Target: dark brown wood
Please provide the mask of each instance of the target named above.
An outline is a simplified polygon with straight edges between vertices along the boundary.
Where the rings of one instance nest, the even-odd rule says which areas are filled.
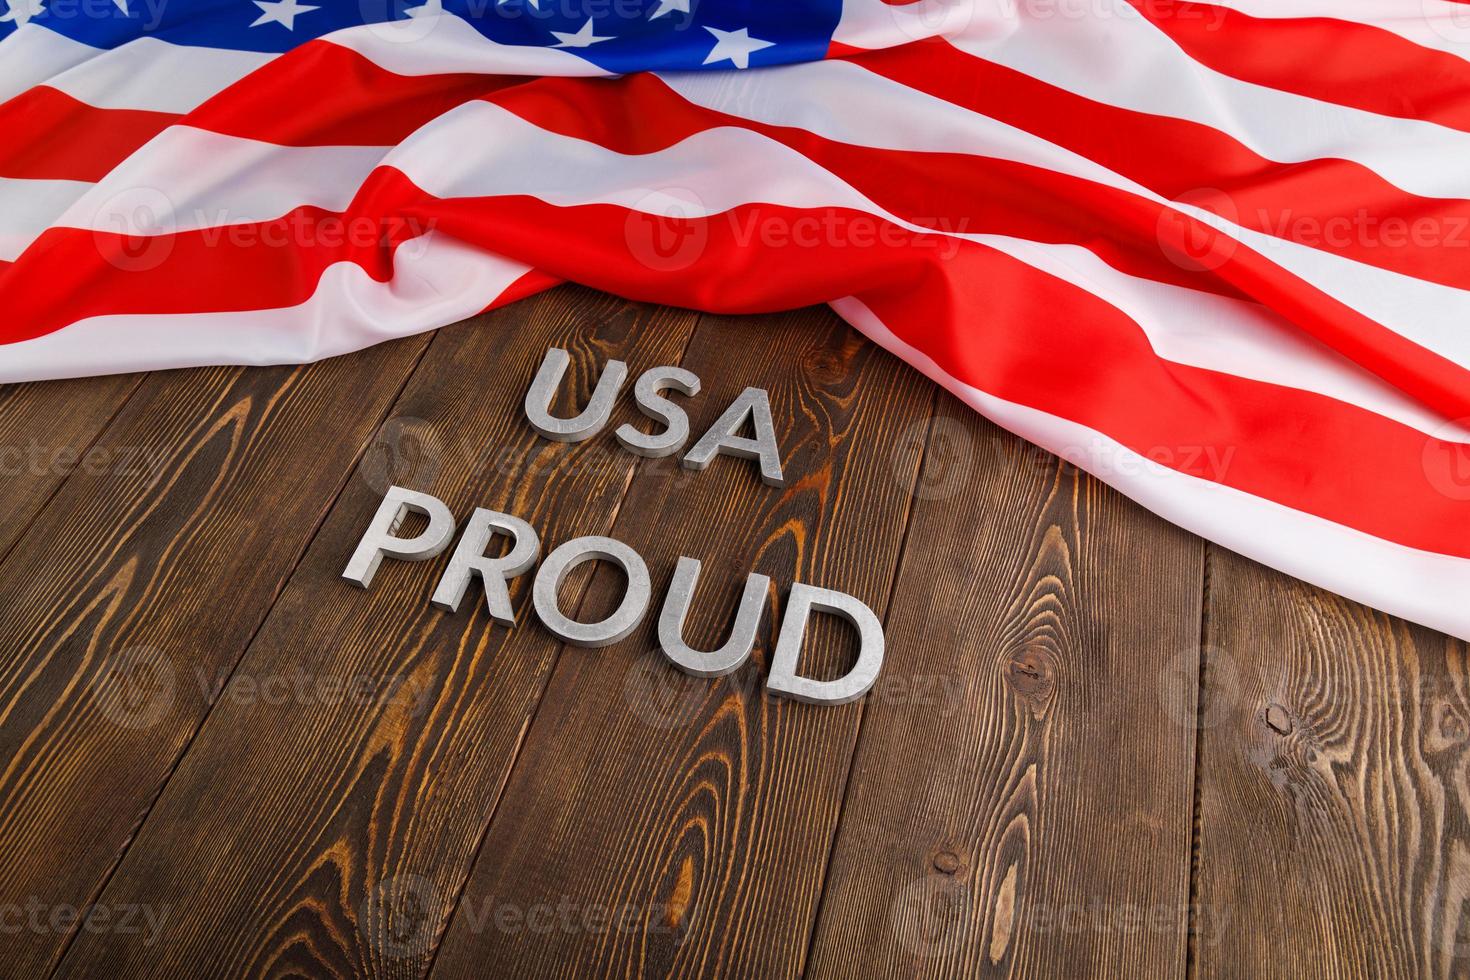
[[[208,708],[198,677],[211,679],[234,666],[426,340],[416,339],[306,368],[198,370],[151,375],[95,445],[99,453],[117,460],[135,452],[147,465],[78,467],[17,543],[0,569],[0,903],[45,908],[48,925],[5,936],[0,975],[30,978],[44,975],[76,928],[65,910],[85,905],[98,892]],[[42,438],[81,438],[77,423],[61,423]],[[98,393],[114,393],[126,384],[108,382]]]
[[[305,677],[305,695],[226,697],[217,705],[102,896],[112,904],[150,902],[179,912],[165,942],[152,949],[107,935],[80,935],[57,973],[62,977],[420,976],[446,923],[559,647],[524,611],[519,628],[492,625],[480,600],[450,616],[427,602],[443,563],[387,563],[366,593],[341,580],[342,569],[382,495],[369,459],[347,488],[231,681],[264,692],[276,678]],[[398,482],[438,495],[462,518],[479,505],[528,519],[547,543],[610,529],[638,460],[604,439],[570,446],[541,440],[524,421],[520,400],[548,346],[566,347],[575,364],[565,392],[585,398],[606,360],[621,357],[634,372],[678,360],[695,323],[693,314],[633,305],[588,291],[564,289],[440,333],[389,420],[420,446],[420,466]],[[617,422],[637,414],[625,405]]]
[[[811,977],[1102,976],[1164,977],[1177,974],[1184,965],[1194,725],[1193,705],[1202,553],[1199,541],[1159,521],[1080,471],[1023,444],[946,397],[946,416],[937,420],[891,618],[888,676],[932,679],[930,709],[907,698],[875,700],[868,709],[810,962]]]
[[[805,955],[862,706],[813,706],[767,696],[763,688],[777,603],[771,603],[766,634],[749,664],[725,680],[693,679],[674,670],[656,649],[656,607],[633,638],[604,650],[567,649],[559,661],[432,974],[436,978],[593,976],[795,976]],[[784,491],[761,485],[754,463],[719,457],[703,474],[639,474],[613,534],[643,554],[654,574],[656,605],[680,554],[705,563],[687,636],[698,649],[721,644],[747,573],[768,574],[782,595],[793,580],[850,592],[883,614],[901,547],[934,387],[823,310],[777,317],[704,320],[683,363],[706,382],[690,417],[698,434],[746,384],[769,389],[789,486]],[[838,676],[854,644],[848,632],[818,618],[804,650],[803,668],[813,676]],[[621,597],[621,575],[598,574],[581,618],[596,619]]]
[[[215,369],[0,388],[0,977],[729,977],[1470,977],[1470,649],[1290,580],[1163,524],[1105,487],[1002,433],[820,310],[774,317],[702,318],[567,287],[454,328],[307,368]],[[427,605],[442,562],[385,565],[371,591],[353,589],[339,574],[385,487],[394,482],[439,494],[461,518],[483,505],[530,519],[548,549],[577,534],[610,533],[637,547],[652,569],[656,603],[634,637],[602,651],[562,647],[534,621],[526,576],[513,587],[521,625],[493,626],[479,602],[451,616]],[[574,355],[561,409],[585,396],[606,359],[693,367],[706,389],[688,404],[697,434],[745,384],[770,386],[792,486],[761,486],[753,463],[720,457],[702,474],[624,453],[610,435],[568,446],[536,438],[520,415],[524,386],[550,344]],[[852,591],[885,617],[889,652],[878,686],[863,704],[823,709],[763,696],[771,633],[792,579]],[[657,609],[679,553],[705,561],[688,637],[704,647],[722,642],[746,573],[759,570],[777,583],[753,664],[721,682],[689,678],[664,664],[653,643]],[[594,619],[618,598],[619,575],[584,569],[563,588],[564,605]],[[816,675],[840,673],[852,651],[848,632],[819,616],[803,662]],[[68,911],[95,902],[109,920],[82,930]],[[624,399],[613,422],[649,423]]]
[[[4,489],[4,515],[0,522],[0,558],[5,555],[65,479],[78,468],[93,473],[151,465],[144,447],[122,447],[89,453],[97,437],[142,380],[142,375],[121,375],[102,378],[0,386],[0,484]]]
[[[1465,644],[1323,592],[1225,551],[1212,547],[1202,720],[1198,902],[1222,928],[1195,937],[1198,977],[1470,977],[1470,657]]]

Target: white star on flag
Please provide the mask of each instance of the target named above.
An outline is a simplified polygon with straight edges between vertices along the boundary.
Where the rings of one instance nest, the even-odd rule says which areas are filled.
[[[659,0],[659,5],[650,15],[649,20],[657,19],[670,12],[690,13],[690,0]]]
[[[294,19],[300,14],[320,9],[320,7],[302,4],[295,0],[252,0],[263,13],[249,27],[255,27],[270,23],[278,23],[290,30],[294,30]]]
[[[563,48],[584,48],[600,42],[612,39],[611,36],[595,36],[593,19],[589,18],[580,30],[574,33],[550,31],[559,41],[552,47]]]
[[[0,23],[13,21],[19,26],[26,25],[31,19],[45,11],[45,0],[9,0],[9,10],[0,19]]]
[[[750,37],[748,28],[743,28],[737,31],[723,31],[706,25],[705,29],[716,38],[716,44],[702,64],[708,65],[723,60],[729,60],[739,69],[749,68],[749,55],[754,52],[774,46],[773,42]]]

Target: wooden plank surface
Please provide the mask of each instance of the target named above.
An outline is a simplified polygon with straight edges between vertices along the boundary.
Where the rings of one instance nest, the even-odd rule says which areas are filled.
[[[217,369],[0,388],[0,465],[9,512],[0,527],[0,977],[1041,976],[1470,977],[1470,689],[1466,646],[1294,583],[1167,526],[1096,482],[1001,433],[822,311],[749,318],[697,317],[567,287],[457,327],[306,368]],[[635,636],[605,650],[564,649],[534,621],[518,581],[519,627],[497,627],[478,604],[449,616],[426,601],[443,562],[387,563],[367,593],[339,576],[381,493],[392,482],[437,493],[461,519],[479,505],[525,516],[549,548],[577,534],[610,533],[636,546],[653,570],[656,606]],[[691,366],[706,386],[688,405],[696,434],[745,385],[770,387],[791,487],[763,487],[749,462],[719,458],[702,474],[625,454],[610,436],[619,421],[647,424],[624,397],[607,432],[580,446],[546,442],[525,425],[519,401],[549,345],[574,355],[562,409],[585,397],[605,360]],[[889,656],[866,702],[831,709],[763,696],[771,629],[792,579],[852,591],[885,617]],[[721,641],[747,572],[770,574],[776,586],[753,663],[723,682],[682,676],[653,650],[656,609],[679,553],[705,561],[688,636],[698,646]],[[808,672],[836,674],[851,655],[851,637],[819,617],[802,661]],[[587,619],[610,607],[619,579],[605,570],[571,577],[562,598]]]
[[[0,385],[0,477],[5,493],[5,513],[0,525],[0,558],[5,555],[67,477],[79,468],[92,473],[132,471],[153,465],[146,446],[120,446],[94,451],[94,441],[143,379],[138,375],[119,375],[102,378],[58,381],[23,385]]]
[[[149,376],[94,447],[113,458],[140,446],[148,466],[77,468],[0,565],[0,876],[0,894],[8,905],[83,908],[98,892],[208,709],[208,687],[195,682],[228,672],[269,609],[331,500],[411,367],[423,340],[386,345],[359,357],[302,368],[214,369]],[[65,916],[7,938],[3,970],[14,976],[43,976],[76,930]],[[346,389],[355,393],[351,412],[337,411],[335,400]],[[310,458],[311,465],[282,470],[281,461]],[[62,423],[57,431],[77,432],[74,423]]]
[[[605,650],[567,649],[560,659],[433,974],[445,978],[485,976],[793,976],[803,963],[862,707],[816,707],[768,696],[763,688],[779,602],[771,601],[759,646],[746,666],[721,681],[684,677],[659,659],[655,610],[631,638]],[[845,591],[883,613],[907,522],[921,444],[900,437],[930,412],[932,386],[821,310],[756,320],[704,319],[682,364],[706,382],[690,418],[698,434],[747,383],[768,387],[788,488],[763,486],[754,463],[720,457],[707,471],[674,482],[638,479],[613,533],[643,555],[654,575],[656,601],[681,554],[704,564],[686,638],[699,650],[721,645],[748,572],[766,573],[782,596],[792,580]],[[813,676],[841,676],[852,638],[836,629],[814,629],[803,650],[803,670]],[[592,589],[593,620],[617,602],[618,576],[600,574]],[[555,914],[558,927],[543,932],[537,916]]]
[[[1225,928],[1196,938],[1198,977],[1470,977],[1470,662],[1466,644],[1338,598],[1221,549],[1212,549],[1203,713],[1198,901]]]
[[[946,414],[937,419],[889,628],[888,676],[931,679],[929,711],[912,698],[876,699],[869,709],[825,894],[810,976],[1169,976],[1184,965],[1193,766],[1194,704],[1202,548],[1199,540],[1148,516],[1076,468],[1033,450],[946,398]]]
[[[130,977],[331,976],[418,977],[426,969],[557,653],[558,643],[529,621],[513,631],[491,623],[480,601],[451,616],[428,605],[440,563],[387,563],[366,593],[343,581],[340,574],[385,489],[365,465],[344,493],[233,678],[250,692],[268,689],[277,678],[306,678],[281,699],[254,695],[222,698],[101,898],[112,906],[148,902],[185,912],[159,947],[121,946],[110,935],[79,935],[57,976],[94,977],[114,969]],[[693,314],[635,306],[589,292],[564,290],[440,333],[391,418],[433,448],[429,464],[399,478],[446,501],[462,519],[477,505],[518,514],[549,542],[610,529],[638,458],[598,443],[560,444],[540,439],[524,422],[520,400],[547,347],[561,346],[573,354],[576,380],[566,387],[585,397],[605,359],[621,356],[634,372],[678,360],[694,323]]]
[[[143,446],[150,462],[146,467],[78,469],[15,546],[0,571],[0,634],[6,637],[0,668],[0,815],[0,893],[28,902],[81,906],[95,896],[207,709],[207,691],[193,681],[229,669],[261,621],[387,404],[413,365],[421,340],[386,346],[357,361],[263,371],[220,369],[150,376],[95,447],[105,454]],[[51,965],[73,929],[27,932],[6,960],[21,976]],[[359,391],[354,413],[330,412],[330,397],[346,384]],[[315,462],[283,478],[276,460],[309,454]]]

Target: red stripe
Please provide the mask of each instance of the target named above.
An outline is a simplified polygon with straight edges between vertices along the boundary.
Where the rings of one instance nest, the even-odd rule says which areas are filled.
[[[541,127],[628,154],[655,152],[715,126],[740,126],[786,144],[844,180],[889,211],[916,224],[944,231],[1000,234],[1041,242],[1082,245],[1123,272],[1163,282],[1254,299],[1268,306],[1331,347],[1452,418],[1470,414],[1470,371],[1387,329],[1210,226],[1143,197],[1038,167],[971,155],[877,149],[830,141],[801,129],[760,124],[689,104],[653,75],[600,80],[552,79],[499,93],[489,99]],[[1213,271],[1181,267],[1190,256]]]
[[[421,191],[398,170],[382,166],[371,175],[346,213],[302,207],[278,220],[141,238],[69,228],[49,228],[0,281],[0,305],[9,313],[0,323],[0,342],[15,342],[50,333],[83,318],[115,314],[161,315],[290,307],[309,299],[324,268],[338,262],[354,262],[379,282],[391,277],[393,250],[416,233],[432,229],[466,242],[476,242],[523,262],[516,250],[552,260],[526,262],[552,277],[586,282],[609,250],[627,250],[628,223],[643,218],[607,205],[562,209],[520,197],[438,199]],[[919,236],[939,246],[951,240],[893,229],[898,242],[848,250],[842,262],[774,262],[775,271],[763,267],[784,250],[747,247],[716,276],[714,269],[686,284],[658,264],[620,263],[616,293],[727,312],[768,312],[799,307],[850,294],[861,285],[905,276],[898,260],[912,254],[906,245]],[[383,238],[348,240],[345,227],[387,230]],[[580,234],[573,232],[577,213],[598,219]],[[758,282],[737,274],[741,266],[760,267]],[[735,218],[764,211],[758,204],[732,212]],[[799,213],[777,208],[780,223]],[[862,218],[873,227],[886,224],[868,215]],[[540,229],[547,240],[532,244]]]
[[[1246,295],[1225,281],[1181,266],[1162,251],[1155,231],[1161,208],[1151,203],[1141,235],[1115,225],[1117,203],[1081,204],[1080,198],[1144,200],[1041,168],[964,154],[926,153],[859,146],[830,140],[799,128],[767,125],[689,103],[656,77],[644,74],[617,79],[545,79],[537,84],[499,93],[488,99],[543,129],[596,144],[627,156],[662,151],[696,134],[723,126],[753,131],[796,150],[905,220],[941,232],[1002,234],[1039,242],[1085,245],[1116,268],[1142,278],[1239,297]]]
[[[393,250],[430,226],[414,223],[414,214],[399,209],[423,197],[403,191],[406,179],[386,168],[374,172],[345,214],[303,206],[275,221],[238,224],[152,237],[60,227],[48,228],[14,263],[0,282],[0,305],[10,312],[0,324],[0,343],[20,341],[53,332],[82,318],[119,314],[179,314],[216,311],[271,309],[297,305],[311,296],[324,269],[337,262],[354,262],[380,283],[391,278]]]
[[[97,182],[139,147],[180,117],[169,113],[134,110],[96,108],[48,86],[37,86],[0,105],[0,177],[31,179],[60,179]]]
[[[1196,122],[1136,112],[1100,103],[971,55],[940,39],[876,52],[852,60],[879,75],[1024,130],[1081,155],[1166,197],[1203,206],[1243,227],[1385,269],[1457,288],[1470,288],[1470,201],[1422,198],[1404,191],[1361,164],[1335,158],[1283,164],[1261,156],[1228,134]]]
[[[1391,116],[1423,120],[1470,132],[1470,64],[1461,57],[1427,48],[1378,27],[1327,18],[1258,18],[1219,6],[1182,0],[1130,0],[1133,6],[1180,45],[1191,57],[1228,76],[1295,94]],[[1418,4],[1405,4],[1418,15]]]
[[[487,306],[483,312],[496,309],[561,284],[564,280],[548,274],[540,270],[532,269],[518,278]]]
[[[1470,288],[1470,264],[1460,260],[1459,250],[1470,250],[1470,202],[1428,200],[1407,194],[1358,164],[1336,159],[1284,165],[1265,159],[1226,134],[1200,124],[1106,106],[961,52],[942,40],[932,39],[852,59],[875,73],[1023,129],[1090,158],[1168,198],[1188,198],[1246,227],[1394,271],[1459,288]],[[523,115],[540,124],[540,114],[599,91],[597,80],[547,79],[527,86],[524,79],[469,75],[405,76],[389,73],[355,52],[326,42],[312,42],[263,68],[191,114],[186,121],[199,128],[282,145],[394,145],[433,117],[475,97],[487,97],[504,105],[526,104]],[[649,119],[637,109],[618,111],[620,127],[644,148],[672,130],[663,119]],[[331,78],[331,94],[285,114],[275,108]],[[1108,249],[1109,229],[1094,221],[1076,232]],[[1392,247],[1428,234],[1439,247]],[[1174,268],[1158,267],[1146,275],[1179,282]],[[726,115],[719,124],[769,130]],[[685,129],[711,125],[694,118]],[[1217,189],[1218,194],[1198,195],[1200,188]]]
[[[1130,274],[1252,297],[1272,307],[1323,342],[1452,418],[1470,414],[1470,372],[1378,325],[1208,226],[1140,197],[1040,168],[960,154],[929,154],[857,147],[825,140],[799,129],[765,126],[691,106],[650,75],[617,80],[546,79],[500,89],[490,98],[546,128],[596,141],[623,152],[647,152],[714,125],[744,125],[795,148],[908,220],[952,230],[1005,234],[1032,240],[1084,245]],[[1193,253],[1219,260],[1213,274],[1181,269],[1170,258]],[[331,63],[333,52],[307,53],[312,64]],[[240,308],[286,305],[245,299]],[[219,308],[206,288],[200,309]],[[220,278],[213,270],[204,270],[201,285]],[[50,316],[51,327],[33,327],[38,333],[63,325]],[[495,240],[480,240],[492,250],[503,251]],[[190,289],[175,289],[180,297],[197,295]],[[255,125],[268,124],[268,118],[252,117]]]
[[[422,125],[462,103],[526,82],[524,77],[465,73],[406,76],[390,72],[353,50],[324,41],[312,41],[259,68],[244,80],[224,90],[186,117],[189,125],[223,134],[293,146],[355,145],[362,146],[394,146]]]
[[[169,125],[182,122],[200,129],[283,145],[306,146],[341,145],[393,146],[429,121],[460,104],[526,81],[523,77],[465,73],[407,77],[387,71],[353,50],[316,40],[260,68],[244,80],[229,87],[187,115],[136,110],[97,108],[47,86],[38,86],[0,105],[0,177],[98,182],[127,157]]]
[[[852,61],[884,77],[1022,129],[1078,153],[1169,198],[1185,198],[1249,229],[1454,288],[1470,288],[1470,266],[1460,254],[1470,250],[1470,202],[1428,199],[1408,194],[1357,163],[1333,159],[1283,165],[1260,156],[1227,134],[1199,123],[1140,113],[1099,103],[962,52],[940,38],[852,57]],[[527,85],[524,78],[475,75],[402,76],[386,71],[355,52],[327,42],[312,42],[267,65],[195,111],[185,121],[198,128],[283,145],[394,145],[431,119],[470,99],[484,96],[507,106],[525,101],[527,118],[540,123],[539,113],[600,90],[595,79],[547,79]],[[637,141],[646,133],[658,140],[671,129],[663,120],[648,118],[637,109],[618,111],[619,125]],[[1081,231],[1089,242],[1107,243],[1110,230],[1095,223]],[[330,78],[330,96],[301,102],[299,93],[319,87]],[[724,116],[720,124],[762,129],[741,119]],[[1160,268],[1151,274],[1178,281],[1172,270]],[[292,112],[281,113],[278,106],[295,102]]]
[[[861,48],[833,40],[835,41],[830,42],[826,56],[829,59],[844,59],[864,52],[870,49]]]
[[[1039,168],[973,156],[877,150],[826,141],[801,130],[760,125],[690,106],[649,75],[620,80],[545,79],[526,84],[468,76],[406,77],[384,72],[354,53],[325,43],[306,46],[280,59],[193,114],[189,120],[241,136],[279,141],[391,143],[467,93],[491,87],[491,99],[541,125],[629,152],[646,152],[713,125],[742,125],[793,147],[853,184],[886,207],[916,223],[1086,246],[1124,271],[1164,281],[1251,297],[1267,304],[1328,345],[1453,418],[1470,413],[1470,372],[1381,327],[1204,224],[1141,197]],[[985,64],[946,45],[915,44],[907,51],[873,54],[862,60],[896,72],[920,56],[928,77],[904,80],[944,88],[951,99],[976,98],[976,75]],[[292,113],[261,112],[261,105],[278,103],[260,95],[300,93],[319,85],[328,69],[344,76],[341,100],[298,120]],[[1219,261],[1212,275],[1180,268],[1172,259],[1193,253]]]
[[[1143,332],[1122,313],[1086,292],[993,251],[966,248],[952,263],[928,268],[929,282],[871,290],[860,297],[895,334],[930,357],[948,374],[982,391],[1082,424],[1171,469],[1232,487],[1413,548],[1470,558],[1470,540],[1445,530],[1470,524],[1470,502],[1442,494],[1426,477],[1427,460],[1466,459],[1470,447],[1434,439],[1405,425],[1324,396],[1161,360],[1152,351]]]
[[[386,167],[376,173],[348,216],[390,213],[465,241],[494,242],[497,250],[543,270],[535,283],[565,277],[636,299],[731,313],[766,312],[857,294],[900,334],[961,380],[997,395],[1097,429],[1162,463],[1412,547],[1470,558],[1470,541],[1443,533],[1470,518],[1470,507],[1437,493],[1421,470],[1424,452],[1444,446],[1408,427],[1332,399],[1159,360],[1136,324],[1102,299],[984,246],[904,231],[865,214],[835,209],[810,212],[753,204],[703,221],[656,218],[607,205],[559,207],[526,197],[437,200]],[[118,237],[55,229],[11,271],[19,274],[36,253],[58,274],[10,298],[12,279],[0,279],[0,294],[18,322],[29,324],[115,312],[166,314],[204,309],[246,309],[296,305],[309,297],[327,264],[355,261],[381,282],[388,277],[401,232],[373,245],[301,243],[276,246],[182,233],[156,265],[122,274],[102,257],[128,255]],[[823,237],[812,246],[750,247],[753,221],[788,230],[808,221]],[[296,226],[320,235],[333,216],[304,209]],[[671,250],[656,248],[660,231]]]

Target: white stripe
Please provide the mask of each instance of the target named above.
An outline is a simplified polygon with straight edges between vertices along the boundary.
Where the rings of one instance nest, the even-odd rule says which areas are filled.
[[[983,36],[1003,34],[1014,29],[1015,14],[1012,0],[926,0],[896,5],[877,0],[843,0],[841,18],[833,36],[834,42],[867,49],[886,48],[925,38],[970,33]]]
[[[551,133],[492,103],[472,102],[456,108],[428,125],[383,161],[407,174],[420,187],[439,198],[526,195],[556,205],[611,204],[649,213],[706,218],[754,201],[801,209],[842,208],[865,212],[914,231],[931,230],[895,216],[801,154],[758,133],[727,127],[700,132],[663,151],[629,156],[583,141]],[[1444,437],[1445,420],[1346,358],[1315,341],[1261,305],[1126,276],[1083,247],[1042,244],[1003,236],[949,232],[950,236],[988,245],[1061,279],[1083,286],[1139,322],[1159,356],[1181,363],[1326,395]],[[488,150],[483,155],[454,154],[475,135]]]
[[[53,78],[46,83],[83,102],[99,108],[136,109],[183,114],[191,110],[278,56],[273,54],[177,45],[145,36],[106,52]]]
[[[458,73],[603,77],[611,73],[566,50],[526,45],[507,45],[494,42],[455,14],[446,14],[352,27],[324,36],[324,40],[355,51],[390,72],[411,76]]]
[[[1199,207],[1175,203],[1083,156],[1004,123],[897,84],[847,62],[828,61],[745,73],[736,87],[709,73],[668,74],[663,80],[691,103],[776,125],[801,127],[828,138],[859,145],[908,150],[965,153],[1024,163],[1123,190],[1198,218],[1265,256],[1270,261],[1391,330],[1455,362],[1470,366],[1470,292],[1432,283],[1244,228]]]
[[[867,307],[851,297],[831,304],[840,316],[875,341],[920,370],[997,424],[1077,465],[1165,519],[1207,539],[1305,581],[1398,616],[1465,639],[1470,639],[1470,561],[1402,546],[1224,485],[1190,476],[1148,460],[1097,430],[991,395],[950,376],[929,357],[896,337]]]
[[[1263,157],[1283,164],[1337,158],[1357,162],[1403,190],[1425,197],[1470,198],[1470,134],[1428,122],[1378,114],[1234,79],[1197,62],[1126,0],[1088,0],[1102,9],[1085,19],[1027,14],[1024,2],[1018,30],[999,37],[979,31],[950,37],[952,45],[974,56],[1000,64],[1092,100],[1125,109],[1201,123],[1225,133]]]
[[[395,254],[393,279],[380,284],[353,263],[340,263],[326,269],[312,298],[301,305],[285,309],[185,315],[124,315],[95,317],[35,339],[0,347],[0,383],[218,364],[284,364],[312,362],[460,321],[481,311],[528,271],[528,267],[432,233],[401,245]]]
[[[18,28],[14,33],[0,41],[0,104],[98,55],[100,50],[70,39],[33,23],[27,23]]]
[[[1450,0],[1202,0],[1213,5],[1234,9],[1256,18],[1323,18],[1358,23],[1393,33],[1422,46],[1470,60],[1470,8]]]
[[[140,235],[152,235],[276,219],[303,205],[339,212],[348,206],[361,184],[387,153],[387,148],[354,146],[284,146],[205,131],[186,126],[171,126],[129,157],[75,203],[56,221],[56,225]]]
[[[868,213],[914,231],[931,230],[896,217],[798,152],[759,134],[733,127],[703,131],[661,152],[630,156],[544,130],[493,103],[469,102],[432,121],[394,150],[349,147],[280,148],[177,126],[123,166],[128,181],[108,179],[69,214],[66,224],[109,231],[149,232],[129,225],[141,215],[154,223],[171,211],[174,226],[201,227],[201,218],[227,217],[229,223],[278,217],[307,200],[330,210],[343,210],[379,158],[439,198],[527,195],[560,206],[603,202],[645,212],[707,218],[755,201],[801,209],[843,208]],[[1036,243],[998,235],[952,234],[994,248],[1101,297],[1138,322],[1161,358],[1326,395],[1442,436],[1444,421],[1346,358],[1312,340],[1263,306],[1127,276],[1082,247]],[[178,199],[149,205],[152,185],[176,188]],[[143,164],[155,160],[170,171],[163,179]]]
[[[1085,248],[1000,238],[996,236],[972,236],[1043,271],[1080,286],[1122,311],[1140,326],[1157,356],[1172,362],[1318,394],[1356,406],[1440,439],[1470,442],[1470,427],[1457,426],[1343,355],[1308,336],[1266,306],[1127,275],[1111,267]]]
[[[93,185],[83,182],[64,180],[32,180],[0,177],[0,261],[13,261],[69,206]]]
[[[36,85],[45,84],[93,107],[186,113],[277,56],[269,54],[176,45],[147,36],[110,50],[93,48],[29,23],[5,40],[0,48],[0,101],[5,101]]]

